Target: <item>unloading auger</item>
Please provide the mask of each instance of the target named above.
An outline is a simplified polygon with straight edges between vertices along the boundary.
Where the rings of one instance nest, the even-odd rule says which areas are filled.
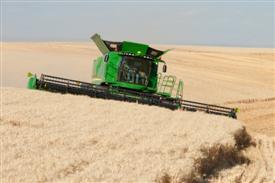
[[[175,76],[165,74],[167,69],[166,62],[161,59],[161,56],[171,50],[161,51],[153,48],[148,45],[144,44],[126,41],[120,42],[115,42],[102,40],[98,34],[94,34],[91,38],[95,43],[102,54],[102,55],[93,61],[92,74],[92,81],[90,83],[43,74],[39,78],[34,74],[29,73],[28,88],[31,89],[36,89],[62,93],[68,93],[80,95],[87,95],[91,97],[116,100],[152,105],[168,108],[174,110],[178,109],[190,111],[203,111],[207,113],[237,118],[238,109],[196,102],[182,99],[183,95],[183,80],[177,80]],[[159,72],[159,66],[162,65],[162,72]]]

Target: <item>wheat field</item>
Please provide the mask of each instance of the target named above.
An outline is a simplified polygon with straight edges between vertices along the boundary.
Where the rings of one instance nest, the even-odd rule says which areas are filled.
[[[100,54],[92,43],[3,43],[3,86],[1,90],[1,108],[2,113],[0,121],[1,149],[1,182],[8,182],[160,182],[164,183],[181,182],[274,182],[275,148],[275,134],[274,130],[275,112],[274,88],[275,84],[274,49],[252,48],[231,48],[158,45],[154,46],[159,49],[176,48],[162,58],[168,62],[168,72],[184,80],[184,98],[192,100],[240,108],[237,120],[221,116],[210,115],[199,112],[173,111],[157,107],[107,100],[95,99],[84,96],[64,95],[24,89],[27,81],[26,73],[31,71],[39,74],[43,73],[90,82],[91,61]]]

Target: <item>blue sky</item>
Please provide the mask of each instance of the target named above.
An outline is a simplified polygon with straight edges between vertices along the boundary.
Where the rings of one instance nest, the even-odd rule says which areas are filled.
[[[141,42],[164,44],[173,44],[235,46],[256,47],[274,47],[275,40],[274,35],[274,1],[229,1],[180,1],[176,0],[172,1],[152,1],[118,1],[114,0],[102,1],[90,1],[86,0],[78,1],[56,1],[52,0],[34,1],[17,1],[7,0],[2,2],[1,20],[2,36],[3,41],[89,41],[89,37],[96,32],[100,33],[104,39],[115,40],[113,41],[130,40]]]

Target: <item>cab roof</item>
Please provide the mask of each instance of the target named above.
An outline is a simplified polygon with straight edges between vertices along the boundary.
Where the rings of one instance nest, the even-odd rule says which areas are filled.
[[[164,54],[170,50],[163,51],[155,49],[146,44],[139,43],[135,42],[126,41],[120,42],[116,42],[112,41],[102,40],[98,34],[94,34],[91,38],[95,43],[99,49],[102,53],[103,54],[105,54],[111,51],[122,52],[131,53],[135,55],[142,56],[148,56],[154,58],[159,58]]]

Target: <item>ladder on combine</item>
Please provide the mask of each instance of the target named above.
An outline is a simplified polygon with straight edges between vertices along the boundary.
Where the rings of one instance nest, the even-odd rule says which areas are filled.
[[[158,89],[158,94],[168,97],[171,97],[172,95],[173,90],[176,82],[176,77],[171,75],[166,75],[162,78],[161,79],[161,75],[159,79],[160,83]]]

